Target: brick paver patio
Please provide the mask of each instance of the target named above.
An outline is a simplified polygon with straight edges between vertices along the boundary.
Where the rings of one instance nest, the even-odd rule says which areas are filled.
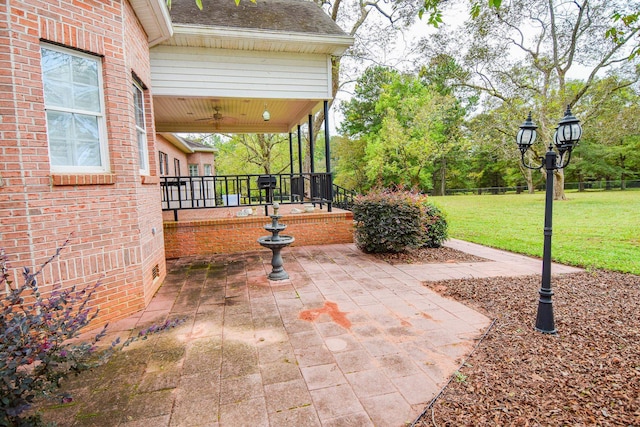
[[[352,244],[285,248],[285,267],[292,278],[279,282],[270,282],[265,275],[270,271],[271,252],[265,250],[238,254],[171,260],[167,279],[145,311],[111,326],[111,335],[127,335],[146,326],[173,318],[186,319],[182,326],[131,345],[105,366],[72,379],[69,385],[75,400],[70,404],[45,408],[46,419],[57,421],[62,426],[273,426],[400,426],[413,422],[457,368],[491,321],[483,315],[453,300],[445,299],[422,285],[422,281],[455,278],[540,274],[541,261],[455,240],[446,245],[486,258],[488,262],[409,265],[391,265],[360,252]],[[572,272],[579,269],[553,264],[553,274]]]

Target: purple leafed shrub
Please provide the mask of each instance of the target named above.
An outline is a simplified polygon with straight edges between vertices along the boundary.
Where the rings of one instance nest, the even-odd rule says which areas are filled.
[[[72,373],[76,374],[103,363],[117,350],[138,339],[145,338],[149,334],[176,326],[181,321],[171,321],[159,326],[153,326],[121,344],[118,339],[107,348],[97,351],[96,343],[106,335],[107,325],[88,342],[71,342],[79,335],[80,330],[97,317],[98,310],[87,305],[100,285],[100,281],[80,289],[74,286],[63,290],[60,285],[45,297],[40,292],[37,280],[45,267],[59,257],[61,251],[68,244],[68,240],[34,272],[25,267],[22,273],[22,284],[13,284],[10,279],[7,254],[0,248],[0,292],[4,293],[0,301],[0,426],[41,425],[39,415],[29,411],[34,400],[41,397],[54,397],[62,379]],[[70,396],[60,396],[63,402],[69,400]]]
[[[374,188],[368,194],[355,197],[352,209],[356,223],[354,240],[358,248],[369,253],[397,253],[413,248],[428,247],[432,248],[439,247],[448,238],[447,223],[441,211],[427,201],[427,196],[416,192],[401,189]]]

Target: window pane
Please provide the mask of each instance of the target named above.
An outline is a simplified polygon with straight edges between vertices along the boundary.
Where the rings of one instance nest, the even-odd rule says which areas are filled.
[[[42,70],[46,78],[70,82],[71,80],[71,56],[64,53],[44,48],[42,48]]]
[[[50,138],[49,145],[50,143],[50,155],[52,164],[58,166],[73,165],[73,153],[71,147],[68,147],[69,139],[62,139]]]
[[[72,61],[73,77],[73,82],[78,85],[98,86],[99,82],[98,73],[98,69],[96,61],[80,57],[73,57]]]
[[[60,107],[71,108],[73,103],[72,98],[73,93],[71,83],[64,81],[60,81],[49,79],[45,76],[44,79],[44,92],[46,105],[50,107]]]
[[[74,130],[72,128],[73,124],[72,115],[69,113],[64,113],[52,111],[47,113],[48,135],[53,139],[71,139],[70,133]]]
[[[100,155],[100,145],[99,138],[98,121],[96,117],[92,116],[77,114],[73,114],[76,146],[76,161],[78,166],[101,166]]]
[[[146,139],[146,134],[143,132],[137,132],[138,136],[138,147],[140,163],[140,169],[144,171],[148,170],[147,152],[146,147],[147,142]]]
[[[93,116],[78,114],[74,114],[73,116],[75,120],[74,125],[75,137],[81,139],[95,141],[97,145],[99,138],[99,134],[97,118]]]
[[[135,113],[136,123],[139,127],[144,129],[145,127],[144,111],[143,96],[142,91],[138,87],[134,85],[134,99]]]
[[[51,159],[52,165],[59,166],[101,166],[100,145],[99,141],[98,122],[96,117],[92,116],[52,111],[47,113],[47,120]]]
[[[100,108],[100,93],[98,87],[82,86],[74,86],[74,93],[75,101],[73,107],[76,109],[94,112],[99,113],[101,109]]]
[[[106,149],[106,141],[101,128],[103,122],[102,111],[101,63],[98,58],[56,48],[41,48],[45,104],[47,115],[47,130],[52,167],[70,167],[90,167],[84,170],[104,170]]]
[[[78,140],[76,146],[76,154],[77,158],[76,161],[76,165],[81,166],[100,166],[100,158],[99,145],[95,141],[87,140]]]

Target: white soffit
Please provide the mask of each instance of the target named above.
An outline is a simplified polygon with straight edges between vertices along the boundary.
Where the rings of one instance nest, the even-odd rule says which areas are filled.
[[[173,32],[171,20],[168,9],[164,0],[130,0],[130,3],[139,21],[143,27],[147,35],[149,46],[154,46],[168,39],[172,36]]]
[[[353,44],[354,40],[352,36],[326,35],[287,32],[277,32],[265,30],[247,29],[239,29],[227,27],[221,27],[174,24],[172,38],[163,42],[164,45],[214,48],[221,49],[229,49],[307,53],[332,55],[339,56]]]

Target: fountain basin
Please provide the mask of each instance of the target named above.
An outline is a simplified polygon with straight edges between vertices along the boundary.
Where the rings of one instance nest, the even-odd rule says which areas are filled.
[[[271,224],[268,224],[264,226],[264,229],[270,232],[279,232],[284,230],[287,226],[284,224],[276,224],[275,226]]]
[[[281,249],[291,244],[295,240],[293,236],[284,235],[280,236],[276,233],[272,236],[262,236],[257,240],[260,245],[269,249],[272,251],[272,261],[271,259],[272,271],[268,274],[268,278],[275,281],[288,279],[289,277],[288,273],[284,270],[283,261],[281,254]]]
[[[284,235],[280,235],[277,240],[272,236],[265,236],[258,238],[258,243],[263,246],[270,249],[275,248],[282,248],[288,246],[296,239],[292,236]]]

